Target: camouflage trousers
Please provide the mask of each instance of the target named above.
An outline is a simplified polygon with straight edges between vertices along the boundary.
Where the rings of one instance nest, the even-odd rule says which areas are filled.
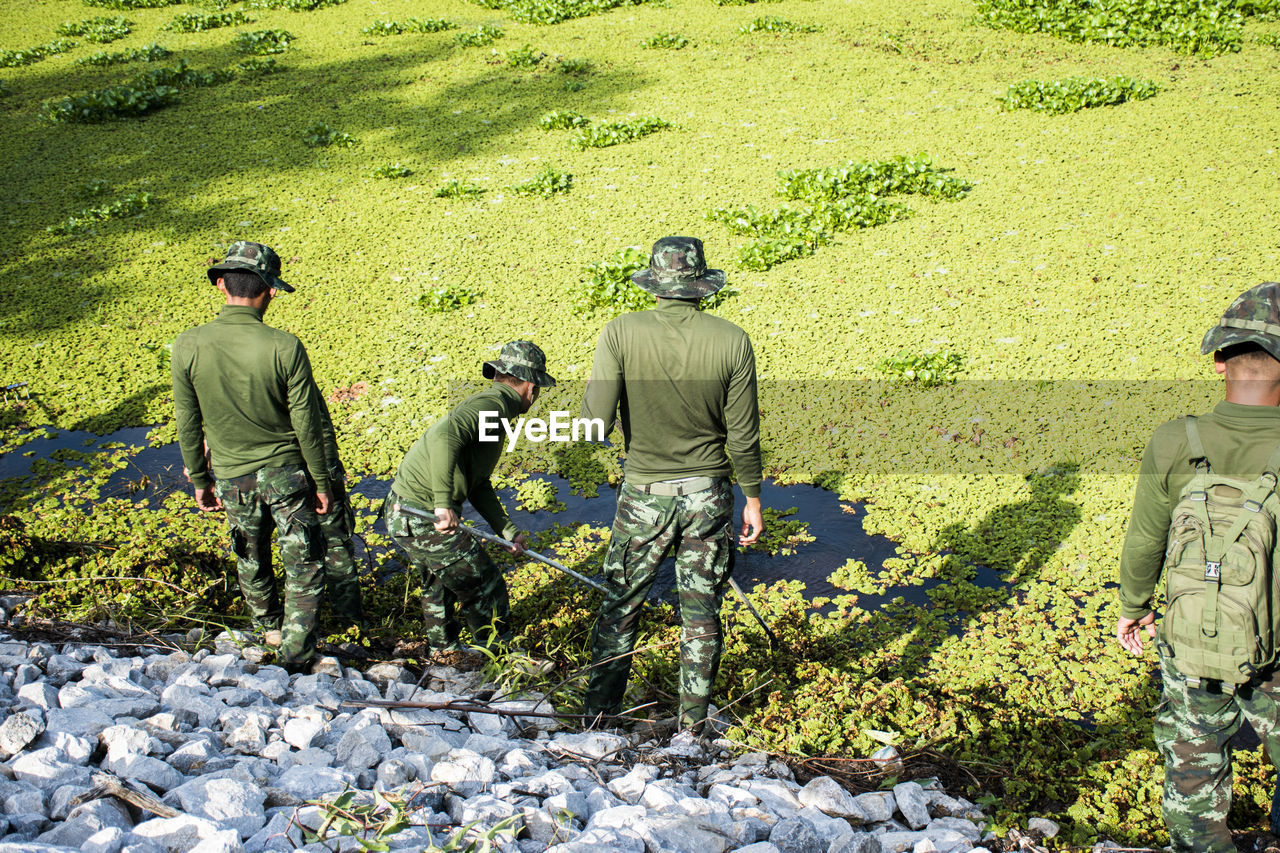
[[[1156,745],[1165,759],[1165,776],[1162,809],[1174,853],[1234,853],[1237,849],[1226,826],[1232,793],[1231,740],[1246,718],[1265,745],[1274,762],[1280,755],[1280,679],[1273,674],[1269,680],[1240,686],[1234,694],[1223,691],[1216,682],[1206,682],[1204,687],[1195,687],[1162,656],[1161,665],[1163,684],[1162,700],[1156,709],[1154,731]],[[1273,805],[1273,825],[1277,816]]]
[[[278,659],[282,665],[301,665],[314,657],[317,640],[317,613],[323,592],[324,570],[323,563],[324,541],[313,505],[313,488],[304,468],[300,464],[261,469],[250,475],[215,482],[215,493],[224,506],[231,533],[240,589],[253,621],[260,630],[282,630],[283,639]],[[276,531],[285,577],[284,602],[282,608],[271,558],[271,532]]]
[[[432,520],[404,512],[393,493],[388,498],[385,517],[387,528],[393,540],[408,555],[411,570],[419,574],[422,582],[424,640],[434,649],[446,649],[458,645],[462,619],[466,622],[475,644],[484,646],[509,638],[509,604],[507,586],[500,570],[474,537],[461,531],[449,534],[436,531]]]
[[[593,634],[593,668],[586,698],[587,714],[620,714],[638,630],[639,614],[666,553],[675,551],[677,588],[682,627],[680,651],[680,727],[692,728],[705,719],[722,652],[720,605],[734,564],[733,493],[727,480],[720,479],[710,489],[684,496],[654,496],[626,483],[620,489],[616,513],[603,568],[608,592],[602,602]]]
[[[324,538],[324,577],[325,595],[334,619],[344,626],[363,625],[364,621],[358,571],[352,538],[354,530],[354,511],[350,503],[346,487],[346,473],[339,462],[328,469],[332,501],[329,513],[318,517],[321,532]]]

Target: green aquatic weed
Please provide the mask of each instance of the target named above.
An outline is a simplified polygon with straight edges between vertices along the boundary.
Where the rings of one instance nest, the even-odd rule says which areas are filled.
[[[62,36],[78,36],[94,43],[106,44],[128,36],[132,31],[133,22],[121,16],[103,16],[77,22],[66,22],[56,27],[56,34]]]
[[[539,119],[539,127],[546,130],[582,128],[590,125],[590,120],[576,112],[556,110],[544,115]]]
[[[114,52],[100,52],[76,60],[76,65],[107,66],[135,61],[154,62],[169,58],[173,52],[157,44],[153,43],[144,47]]]
[[[891,380],[930,388],[954,383],[964,366],[965,358],[962,354],[946,351],[922,353],[918,354],[901,351],[894,355],[883,359],[877,365],[878,370]]]
[[[233,41],[233,45],[239,52],[260,55],[265,55],[282,53],[288,49],[296,37],[287,31],[279,29],[262,30],[238,33]]]
[[[434,197],[446,198],[478,197],[487,191],[482,187],[475,184],[462,182],[456,179],[451,179],[434,191]]]
[[[310,147],[353,147],[359,142],[355,137],[347,133],[339,131],[322,121],[317,121],[305,129],[303,137],[303,143]]]
[[[148,209],[153,196],[144,191],[127,195],[108,204],[87,208],[79,213],[69,217],[61,223],[45,228],[50,234],[65,235],[80,233],[96,223],[137,215]]]
[[[518,195],[535,195],[545,197],[568,192],[572,185],[572,177],[570,173],[557,171],[554,167],[548,166],[527,181],[508,187],[510,191]]]
[[[690,43],[688,38],[681,34],[668,32],[660,32],[641,42],[641,46],[648,49],[658,49],[679,50],[685,48]]]
[[[822,28],[819,24],[809,23],[803,24],[794,22],[774,16],[766,16],[757,18],[740,28],[740,32],[747,33],[765,32],[782,34],[803,33],[813,33],[820,32]]]
[[[210,14],[188,13],[175,17],[165,28],[171,31],[181,33],[192,33],[245,24],[253,23],[254,19],[241,9],[227,12],[218,12]]]
[[[410,177],[413,173],[412,169],[397,162],[392,164],[386,164],[372,168],[370,171],[370,176],[380,178],[388,179]]]
[[[553,24],[602,12],[622,6],[642,4],[646,0],[474,0],[477,4],[488,8],[503,10],[511,14],[514,19],[521,22],[545,25]]]
[[[383,37],[408,33],[430,33],[456,29],[459,25],[445,19],[437,18],[419,19],[414,16],[403,21],[379,21],[365,27],[360,31],[364,35],[370,35]]]
[[[0,67],[10,68],[26,66],[39,62],[48,57],[66,52],[76,47],[76,42],[64,39],[57,39],[35,47],[17,50],[6,50],[0,51]]]
[[[440,286],[418,297],[418,306],[429,313],[442,313],[458,309],[466,305],[475,303],[481,297],[481,292],[459,285],[450,284]]]
[[[500,38],[505,34],[500,26],[482,24],[474,30],[461,32],[456,35],[456,43],[463,47],[475,47],[488,45]]]
[[[535,50],[531,45],[527,44],[521,47],[507,52],[505,58],[506,63],[509,67],[518,68],[533,68],[538,66],[547,55],[543,52]]]
[[[633,120],[595,124],[580,127],[578,132],[573,139],[573,144],[580,149],[609,147],[642,138],[663,129],[672,128],[672,124],[660,118],[654,117],[642,117]]]
[[[1094,78],[1074,77],[1056,81],[1026,80],[1010,85],[1005,95],[1000,98],[1005,110],[1028,109],[1054,114],[1065,114],[1088,108],[1120,104],[1126,101],[1148,99],[1157,93],[1158,87],[1153,81],[1135,80],[1122,75],[1108,78]]]

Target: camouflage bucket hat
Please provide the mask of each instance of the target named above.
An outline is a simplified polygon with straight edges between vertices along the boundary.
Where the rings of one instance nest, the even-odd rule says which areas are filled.
[[[207,272],[211,283],[216,284],[219,272],[231,270],[242,270],[256,273],[269,287],[287,292],[294,292],[294,288],[279,278],[281,263],[279,256],[268,246],[250,241],[236,241],[230,247],[224,261],[209,268]]]
[[[541,387],[547,387],[556,385],[556,380],[545,372],[546,364],[545,353],[535,344],[528,341],[513,341],[504,345],[497,360],[484,362],[481,372],[486,379],[493,379],[496,373],[501,372],[535,384]]]
[[[686,299],[700,299],[715,293],[725,285],[725,274],[722,270],[708,269],[705,261],[702,241],[697,238],[670,236],[657,241],[653,246],[649,268],[632,274],[632,281],[644,290],[661,298]]]
[[[1240,295],[1224,313],[1221,320],[1205,334],[1201,348],[1202,354],[1208,354],[1227,347],[1244,343],[1255,343],[1280,361],[1280,282],[1265,282]]]

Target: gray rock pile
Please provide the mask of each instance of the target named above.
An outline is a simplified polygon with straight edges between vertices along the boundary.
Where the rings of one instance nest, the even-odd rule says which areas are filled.
[[[686,735],[638,746],[615,732],[564,732],[550,719],[459,711],[352,707],[346,702],[373,699],[435,703],[460,701],[482,688],[480,674],[433,667],[421,687],[403,667],[380,663],[363,673],[328,662],[328,674],[290,675],[222,635],[214,650],[122,657],[101,646],[18,642],[0,633],[0,853],[237,853],[241,851],[348,851],[362,849],[352,833],[370,838],[402,816],[408,825],[380,836],[391,850],[420,851],[460,833],[489,838],[505,852],[619,853],[871,853],[984,851],[985,818],[974,804],[948,794],[935,783],[904,782],[889,790],[854,796],[826,776],[799,785],[786,765],[758,752],[734,756],[729,741],[700,742]],[[537,694],[490,704],[515,713],[551,710]]]

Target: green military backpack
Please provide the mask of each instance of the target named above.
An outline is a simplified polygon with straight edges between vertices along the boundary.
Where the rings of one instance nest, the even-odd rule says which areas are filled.
[[[1276,593],[1275,565],[1280,498],[1276,493],[1280,463],[1280,447],[1274,452],[1256,481],[1212,474],[1194,417],[1186,417],[1186,429],[1196,473],[1174,506],[1164,564],[1166,576],[1166,612],[1161,625],[1161,649],[1181,673],[1196,684],[1201,679],[1220,679],[1224,685],[1240,685],[1276,661],[1280,627],[1280,597]]]

